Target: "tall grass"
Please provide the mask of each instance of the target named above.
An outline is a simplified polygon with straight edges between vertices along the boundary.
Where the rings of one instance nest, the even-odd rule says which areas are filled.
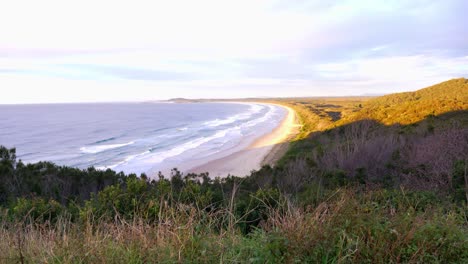
[[[73,221],[65,213],[55,221],[33,221],[11,222],[4,216],[0,226],[0,262],[5,263],[236,263],[291,263],[298,262],[321,263],[462,263],[468,261],[468,240],[466,208],[445,206],[423,193],[411,193],[381,190],[360,193],[346,188],[327,194],[316,207],[302,205],[283,198],[279,202],[279,206],[267,208],[267,216],[254,231],[247,234],[240,233],[239,224],[243,218],[232,213],[235,204],[227,205],[224,209],[213,212],[182,204],[161,208],[159,220],[149,221],[137,216],[129,220],[116,216],[112,219],[99,219],[88,213],[79,221]]]

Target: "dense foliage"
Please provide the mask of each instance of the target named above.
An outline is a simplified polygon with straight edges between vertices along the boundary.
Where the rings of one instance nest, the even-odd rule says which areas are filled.
[[[15,149],[0,148],[0,262],[113,263],[181,262],[290,263],[298,262],[325,263],[468,263],[468,232],[467,217],[468,183],[468,117],[466,80],[458,79],[412,93],[391,95],[373,99],[366,98],[288,99],[276,101],[294,108],[303,124],[302,130],[283,159],[273,168],[267,166],[245,178],[232,177],[211,179],[208,174],[182,174],[175,169],[166,179],[162,174],[155,179],[142,175],[127,175],[110,170],[100,171],[93,168],[82,170],[45,162],[25,164],[17,160]]]

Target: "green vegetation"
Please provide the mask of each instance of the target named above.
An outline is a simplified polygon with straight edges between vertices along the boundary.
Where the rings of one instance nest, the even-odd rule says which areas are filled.
[[[418,122],[429,116],[439,115],[453,111],[468,110],[468,80],[463,78],[450,80],[415,92],[410,92],[388,95],[373,99],[363,104],[363,109],[342,121],[351,122],[364,119],[370,119],[377,120],[383,124],[390,125],[397,123],[406,125]]]
[[[267,166],[245,178],[210,179],[208,174],[182,174],[174,169],[168,178],[149,179],[146,175],[127,175],[111,171],[81,170],[43,162],[26,165],[16,159],[15,149],[0,148],[0,262],[11,263],[262,263],[468,263],[468,257],[468,98],[467,79],[456,79],[415,92],[372,98],[300,98],[276,100],[295,109],[303,124],[302,130],[281,162],[273,168]]]

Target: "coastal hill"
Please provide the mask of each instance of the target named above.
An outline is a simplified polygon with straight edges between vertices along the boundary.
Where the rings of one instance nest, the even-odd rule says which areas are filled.
[[[468,263],[468,252],[466,214],[468,194],[468,82],[464,78],[451,80],[414,92],[394,94],[378,97],[257,99],[292,107],[303,124],[301,132],[290,145],[288,152],[274,167],[266,166],[246,177],[210,178],[208,173],[184,175],[175,169],[171,174],[152,179],[145,175],[125,174],[110,170],[100,171],[93,168],[82,170],[45,162],[25,164],[17,160],[14,149],[0,148],[0,260],[9,263],[49,262],[80,263],[143,263],[154,262],[177,263],[217,263],[221,262],[262,263]]]
[[[453,174],[455,163],[464,164],[468,156],[468,81],[463,78],[451,80],[413,92],[394,94],[358,101],[354,98],[330,101],[326,104],[319,100],[285,101],[295,109],[305,123],[301,136],[292,145],[289,151],[282,161],[289,167],[292,160],[305,160],[315,165],[310,174],[327,174],[347,180],[360,178],[365,181],[381,182],[394,187],[403,186],[447,193],[453,191]],[[463,184],[459,183],[459,194],[463,196]]]
[[[439,115],[451,111],[468,110],[468,80],[464,78],[460,78],[451,80],[413,92],[409,92],[387,95],[370,100],[363,104],[363,108],[354,115],[347,118],[347,122],[364,119],[372,119],[377,120],[387,125],[396,123],[405,124],[410,124],[421,120],[430,115]]]
[[[167,102],[178,103],[192,103],[203,102],[203,100],[198,99],[194,99],[178,98],[174,98],[167,100]]]

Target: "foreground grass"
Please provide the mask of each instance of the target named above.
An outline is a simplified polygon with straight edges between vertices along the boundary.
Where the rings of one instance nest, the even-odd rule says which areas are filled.
[[[24,218],[22,222],[9,222],[5,213],[0,229],[0,259],[2,263],[212,263],[293,263],[298,262],[321,263],[466,263],[468,259],[468,236],[466,206],[458,206],[440,201],[433,194],[383,190],[359,192],[346,188],[329,193],[315,206],[303,206],[300,202],[293,203],[282,197],[277,206],[268,208],[266,217],[252,232],[242,233],[238,227],[245,217],[234,215],[231,209],[234,205],[212,212],[181,203],[159,209],[157,220],[149,221],[137,216],[127,220],[117,215],[112,219],[97,218],[83,210],[80,221],[72,221],[66,212],[52,221],[40,221]]]

